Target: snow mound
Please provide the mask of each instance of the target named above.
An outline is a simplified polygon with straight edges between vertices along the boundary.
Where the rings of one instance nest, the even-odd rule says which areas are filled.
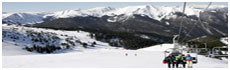
[[[152,51],[164,51],[170,48],[173,48],[175,46],[172,44],[160,44],[162,45],[151,46],[146,48],[140,49],[139,50]]]

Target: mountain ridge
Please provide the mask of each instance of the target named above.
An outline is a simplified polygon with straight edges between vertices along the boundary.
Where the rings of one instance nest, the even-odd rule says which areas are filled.
[[[161,19],[166,18],[174,17],[175,16],[171,13],[180,12],[182,11],[182,6],[158,6],[150,5],[150,4],[148,5],[129,6],[117,8],[113,7],[98,7],[87,9],[66,10],[62,11],[53,12],[49,13],[41,12],[12,12],[14,13],[3,12],[3,18],[2,16],[3,21],[7,22],[9,21],[21,24],[34,23],[41,23],[45,19],[50,18],[54,19],[61,18],[70,18],[78,16],[82,16],[83,17],[88,16],[101,17],[106,15],[109,16],[113,16],[120,15],[125,14],[123,15],[131,16],[137,14],[150,17],[150,18],[155,19],[160,21]],[[207,6],[205,5],[188,5],[185,11],[186,16],[187,15],[194,15],[199,16],[199,12],[203,11],[203,9]],[[211,12],[212,11],[218,10],[222,10],[226,11],[227,9],[227,7],[223,5],[214,5],[210,7]],[[27,19],[31,19],[34,21],[29,20],[25,20]],[[21,18],[24,17],[25,17],[28,16],[27,18]],[[22,15],[21,17],[19,16],[17,15]]]

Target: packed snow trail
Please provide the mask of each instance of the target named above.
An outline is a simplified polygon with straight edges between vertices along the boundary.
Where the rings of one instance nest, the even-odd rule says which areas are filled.
[[[159,47],[169,47],[170,49],[170,44],[164,44],[163,46],[161,45],[151,47],[140,50],[129,50],[110,48],[89,49],[85,49],[81,51],[78,50],[66,53],[52,54],[44,54],[28,55],[30,54],[24,55],[16,55],[18,56],[12,55],[8,56],[4,54],[7,54],[7,52],[3,52],[3,65],[4,68],[53,68],[102,68],[167,68],[167,64],[162,64],[162,61],[164,57],[164,54]],[[194,68],[227,68],[228,64],[228,60],[219,60],[202,56],[198,56],[198,64],[194,64]],[[154,47],[160,49],[157,51],[151,51],[149,50],[154,49]],[[3,48],[3,50],[8,50],[4,48]],[[127,56],[124,54],[128,54]],[[3,44],[4,46],[4,41]],[[137,54],[136,56],[134,55]]]
[[[20,55],[26,55],[37,54],[35,53],[29,52],[22,49],[22,47],[16,46],[14,44],[10,43],[3,42],[2,45],[2,47],[3,51],[2,49],[3,56],[7,56]]]

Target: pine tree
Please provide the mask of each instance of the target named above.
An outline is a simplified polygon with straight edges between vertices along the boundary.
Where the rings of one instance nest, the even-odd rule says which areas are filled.
[[[86,48],[87,48],[88,43],[87,45],[87,43],[82,43],[83,47]]]

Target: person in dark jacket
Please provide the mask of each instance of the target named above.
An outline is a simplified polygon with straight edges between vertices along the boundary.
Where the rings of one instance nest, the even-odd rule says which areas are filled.
[[[175,56],[171,54],[165,58],[165,62],[168,64],[168,68],[171,68],[171,65],[173,69],[175,65]]]
[[[185,68],[185,63],[186,65],[185,61],[185,57],[181,54],[178,56],[176,56],[176,68],[178,68],[180,63],[181,64],[183,65],[183,68]]]

